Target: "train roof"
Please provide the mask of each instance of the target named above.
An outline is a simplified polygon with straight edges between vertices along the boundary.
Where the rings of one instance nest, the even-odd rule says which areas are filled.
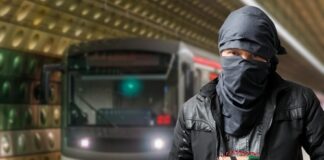
[[[192,54],[192,56],[201,57],[207,58],[207,59],[219,61],[219,55],[216,53],[210,52],[201,48],[191,45],[188,44],[184,42],[180,42],[180,47],[178,48],[183,49],[188,49],[186,50]]]
[[[201,56],[207,58],[214,59],[219,56],[214,53],[212,53],[203,49],[193,46],[181,41],[169,40],[152,39],[144,38],[123,38],[119,39],[113,39],[99,40],[82,42],[80,43],[71,45],[68,49],[66,54],[70,57],[77,56],[84,53],[102,52],[107,50],[114,51],[135,51],[133,50],[152,52],[156,52],[172,54],[177,54],[180,49],[186,49],[190,51],[193,56]]]

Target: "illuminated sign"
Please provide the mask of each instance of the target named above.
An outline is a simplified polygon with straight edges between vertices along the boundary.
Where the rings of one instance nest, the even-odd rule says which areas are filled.
[[[101,74],[116,75],[129,74],[127,75],[134,74],[165,74],[170,64],[171,59],[171,55],[169,54],[150,52],[145,52],[127,51],[129,52],[121,51],[115,51],[113,52],[87,53],[81,54],[73,57],[69,57],[68,61],[68,65],[69,69],[74,70],[78,70],[86,74]]]
[[[86,59],[88,65],[96,67],[130,67],[139,66],[144,67],[157,66],[160,64],[160,60],[161,56],[152,54],[132,53],[112,53],[107,54],[98,54],[90,56],[89,55]]]

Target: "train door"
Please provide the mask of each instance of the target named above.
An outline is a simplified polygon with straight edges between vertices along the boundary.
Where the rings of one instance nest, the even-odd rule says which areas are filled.
[[[203,86],[212,80],[217,77],[217,75],[214,70],[212,70],[200,67],[197,67],[197,65],[195,65],[194,73],[195,85],[194,84],[195,91],[197,91],[198,92],[202,86]]]
[[[186,101],[199,92],[199,91],[201,87],[217,77],[218,73],[216,69],[211,67],[195,63],[188,63],[184,61],[181,64],[179,80],[179,86],[180,94],[179,98],[182,99],[182,103]]]
[[[182,46],[179,52],[178,75],[179,103],[179,107],[182,107],[183,103],[193,96],[198,93],[201,87],[206,84],[210,81],[217,77],[218,73],[220,70],[220,65],[216,59],[216,56],[211,55],[213,54],[206,53],[208,58],[201,56],[195,56],[196,53],[186,47],[188,46]],[[199,53],[203,53],[200,50]]]
[[[191,98],[194,94],[194,88],[193,88],[195,80],[194,82],[194,72],[191,68],[190,64],[186,63],[182,63],[181,69],[184,77],[183,81],[184,89],[183,87],[184,96],[184,100],[186,101]]]
[[[178,72],[178,103],[179,109],[183,104],[183,103],[193,96],[194,94],[194,87],[193,89],[194,81],[194,74],[192,62],[188,57],[179,55]]]

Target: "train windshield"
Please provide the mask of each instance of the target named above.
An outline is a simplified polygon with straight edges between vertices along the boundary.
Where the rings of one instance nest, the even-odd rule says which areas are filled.
[[[71,86],[70,90],[71,96],[69,111],[69,124],[73,126],[84,125],[122,126],[148,126],[163,125],[156,118],[161,115],[168,115],[171,117],[177,116],[172,114],[177,107],[176,71],[171,64],[171,57],[164,56],[154,56],[151,54],[143,54],[139,56],[132,54],[130,65],[125,65],[127,57],[121,54],[115,56],[111,56],[108,58],[100,55],[86,61],[89,66],[83,66],[79,65],[76,69],[72,65],[70,80]],[[172,122],[167,120],[164,123],[170,124]],[[152,62],[146,62],[149,58]],[[146,59],[144,64],[142,59]]]

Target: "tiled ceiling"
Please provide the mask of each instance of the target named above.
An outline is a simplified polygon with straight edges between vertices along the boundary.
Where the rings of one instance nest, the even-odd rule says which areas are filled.
[[[322,0],[302,1],[304,0],[258,0],[257,2],[262,6],[282,25],[288,30],[290,34],[296,38],[306,49],[310,51],[315,58],[324,66],[324,52],[323,54],[324,46],[324,1]],[[281,63],[279,67],[279,72],[283,73],[287,78],[303,83],[315,89],[319,90],[324,91],[324,77],[323,73],[321,73],[311,65],[310,65],[306,59],[298,54],[293,48],[287,44],[285,45],[288,49],[288,55],[283,56],[279,59],[281,59]]]
[[[315,57],[324,63],[324,52],[323,54],[324,46],[324,1],[322,0],[302,1],[304,0],[284,0],[286,1],[278,0],[259,0],[258,2],[276,18],[285,28],[289,30],[289,32],[309,50],[313,53]]]

